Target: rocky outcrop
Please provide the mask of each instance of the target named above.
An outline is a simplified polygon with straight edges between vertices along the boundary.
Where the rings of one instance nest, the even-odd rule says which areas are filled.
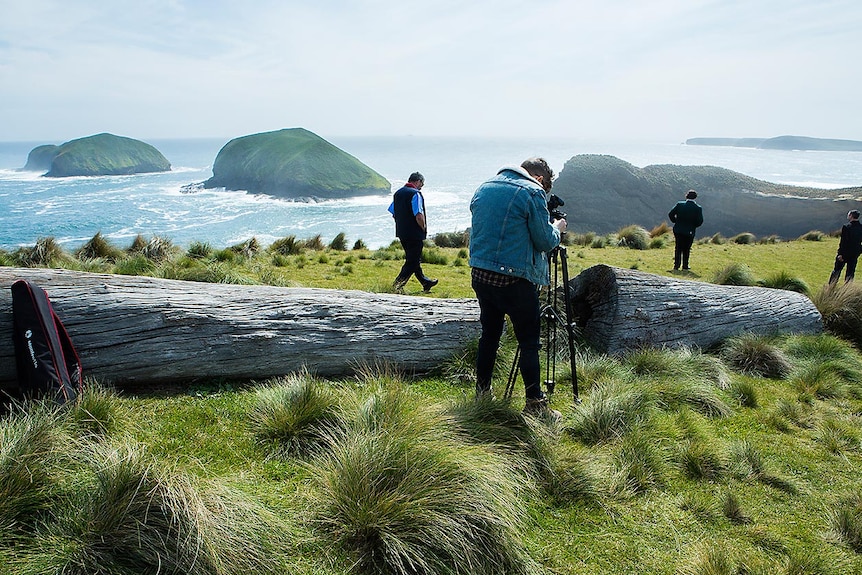
[[[698,145],[721,146],[744,147],[766,149],[787,150],[847,151],[862,151],[862,141],[835,139],[828,139],[786,135],[772,138],[692,138],[685,141],[686,145]]]
[[[219,151],[213,166],[213,177],[203,183],[206,188],[222,187],[233,190],[242,190],[290,199],[314,198],[335,199],[363,195],[390,193],[391,185],[385,178],[354,157],[318,136],[302,128],[293,128],[241,137],[231,140]]]
[[[696,189],[699,195],[697,200],[704,208],[704,225],[697,231],[700,237],[717,233],[729,237],[745,231],[761,236],[776,235],[785,238],[794,238],[814,229],[828,232],[839,228],[846,220],[848,210],[862,208],[862,187],[830,190],[783,185],[762,181],[724,168],[707,166],[652,165],[642,169],[611,155],[578,155],[568,160],[554,184],[554,192],[566,202],[569,230],[581,232],[611,233],[632,223],[649,228],[668,221],[667,214],[676,202],[681,200],[688,189]]]
[[[171,167],[170,162],[154,147],[141,141],[105,133],[69,141],[59,146],[47,145],[35,147],[29,154],[25,170],[48,170],[44,175],[49,177],[121,175],[169,171]]]
[[[27,171],[32,171],[45,172],[51,169],[51,164],[54,158],[59,153],[59,146],[51,144],[37,146],[29,152],[27,162],[22,170]]]

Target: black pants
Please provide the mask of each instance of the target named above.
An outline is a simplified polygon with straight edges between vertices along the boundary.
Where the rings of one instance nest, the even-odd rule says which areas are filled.
[[[477,393],[490,390],[499,344],[504,328],[504,319],[507,314],[512,324],[520,349],[519,369],[525,384],[525,396],[530,399],[539,399],[542,395],[540,384],[540,364],[539,359],[541,326],[540,307],[538,293],[535,285],[525,279],[521,279],[515,283],[505,287],[494,287],[481,282],[474,281],[472,285],[477,297],[480,308],[480,322],[482,330],[478,346],[476,366],[477,380]]]
[[[405,283],[409,280],[410,276],[415,274],[416,278],[424,286],[429,279],[425,277],[421,267],[421,258],[424,242],[422,239],[412,240],[399,239],[405,253],[405,261],[398,276],[395,281],[396,284]]]
[[[836,257],[833,271],[830,276],[829,281],[830,284],[838,283],[842,270],[846,263],[845,283],[853,281],[857,264],[858,256],[843,256],[843,261],[840,261],[836,255]]]
[[[674,232],[675,241],[674,260],[674,269],[678,269],[681,263],[684,270],[689,268],[689,257],[694,238],[694,235],[684,234],[678,234]]]

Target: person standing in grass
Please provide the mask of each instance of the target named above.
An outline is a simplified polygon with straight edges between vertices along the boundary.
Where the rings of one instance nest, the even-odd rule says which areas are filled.
[[[859,222],[860,214],[860,210],[850,210],[847,215],[848,222],[842,226],[839,244],[833,270],[829,279],[829,284],[834,284],[838,282],[843,268],[846,264],[845,281],[846,284],[854,280],[856,266],[860,253],[862,253],[862,223]]]
[[[424,186],[424,176],[418,172],[414,172],[409,176],[408,181],[404,186],[395,192],[389,210],[395,220],[396,234],[405,252],[405,261],[399,274],[393,282],[393,288],[400,292],[412,275],[416,276],[426,293],[438,283],[438,279],[432,279],[425,276],[421,268],[421,259],[424,241],[427,236],[427,224],[425,202],[421,190]]]
[[[470,265],[472,269],[472,283],[480,308],[481,335],[478,346],[476,365],[476,396],[481,397],[491,394],[492,376],[506,316],[510,319],[520,350],[519,368],[525,387],[526,404],[524,410],[526,414],[560,417],[559,413],[549,408],[548,399],[540,387],[540,364],[539,360],[541,319],[537,285],[549,285],[549,270],[548,253],[559,245],[562,232],[566,231],[566,220],[560,219],[551,222],[545,194],[551,191],[553,172],[543,158],[533,158],[525,161],[518,167],[505,167],[478,188],[471,200],[472,225],[470,240]]]
[[[696,228],[703,224],[703,216],[702,207],[694,201],[697,197],[696,190],[688,190],[683,201],[677,202],[668,215],[670,221],[674,223],[673,232],[675,240],[674,259],[674,270],[679,270],[681,264],[683,270],[689,270],[689,260],[691,248],[695,237]]]

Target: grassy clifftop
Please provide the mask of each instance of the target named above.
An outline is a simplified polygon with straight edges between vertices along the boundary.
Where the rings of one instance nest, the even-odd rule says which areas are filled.
[[[205,188],[220,187],[245,190],[255,193],[263,193],[286,198],[312,197],[337,198],[358,195],[388,193],[391,187],[387,180],[354,157],[314,134],[302,128],[293,128],[241,137],[231,140],[219,152],[213,165],[213,177],[205,182]]]
[[[40,146],[31,151],[25,169],[49,169],[44,176],[53,177],[113,175],[122,175],[169,171],[171,167],[170,162],[154,147],[141,141],[106,133],[95,135],[70,141],[58,146]]]
[[[695,189],[699,195],[697,200],[704,210],[704,223],[698,235],[724,234],[729,237],[747,231],[759,236],[776,235],[786,238],[797,237],[813,229],[831,230],[839,227],[845,221],[847,211],[859,207],[862,188],[856,187],[831,190],[776,184],[756,179],[728,169],[710,166],[653,165],[639,168],[614,156],[585,154],[573,157],[567,162],[554,186],[554,192],[572,206],[568,220],[570,230],[607,233],[632,223],[648,227],[667,221],[667,214],[676,202],[682,200],[686,190]]]

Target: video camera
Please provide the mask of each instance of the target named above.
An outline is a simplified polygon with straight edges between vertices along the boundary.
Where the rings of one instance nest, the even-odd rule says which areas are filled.
[[[547,202],[551,222],[557,220],[566,219],[566,214],[560,211],[558,208],[565,205],[565,203],[561,198],[554,194],[550,194],[549,198]]]

